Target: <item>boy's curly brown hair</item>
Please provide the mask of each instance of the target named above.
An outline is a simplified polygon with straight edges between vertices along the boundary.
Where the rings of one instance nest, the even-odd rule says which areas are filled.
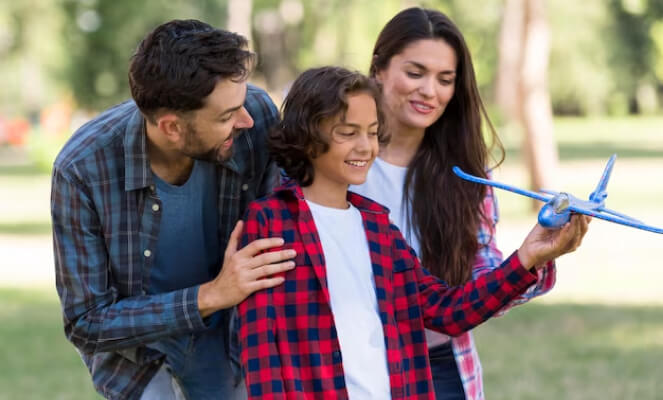
[[[306,70],[294,82],[282,106],[282,121],[270,132],[268,143],[270,153],[276,162],[290,178],[294,179],[302,186],[308,186],[313,182],[314,172],[311,160],[329,149],[327,136],[320,128],[322,122],[340,114],[346,114],[348,105],[347,98],[350,94],[368,93],[375,99],[378,115],[378,140],[382,145],[389,140],[383,125],[383,117],[380,106],[380,91],[375,82],[361,73],[340,67],[327,66]]]

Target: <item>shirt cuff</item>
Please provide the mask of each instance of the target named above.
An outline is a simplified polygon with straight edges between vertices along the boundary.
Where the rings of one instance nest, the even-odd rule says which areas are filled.
[[[193,332],[206,329],[207,327],[202,318],[198,306],[198,295],[199,285],[192,287],[179,290],[174,292],[173,307],[174,312],[172,315],[174,319],[172,322],[175,326],[176,331],[181,332]]]
[[[513,285],[524,290],[525,290],[533,284],[537,282],[538,276],[536,269],[528,269],[523,266],[516,250],[507,258],[503,264],[508,281]]]

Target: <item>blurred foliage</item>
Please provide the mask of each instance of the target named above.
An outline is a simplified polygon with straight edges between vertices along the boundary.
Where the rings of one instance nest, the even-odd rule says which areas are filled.
[[[27,146],[26,144],[27,153],[34,166],[39,172],[46,173],[50,173],[54,162],[57,155],[64,145],[69,136],[65,134],[57,135],[44,134],[40,129],[33,129],[28,136]]]
[[[130,0],[61,0],[65,18],[61,39],[67,43],[67,61],[64,67],[64,76],[79,103],[89,108],[103,108],[126,99],[128,95],[128,83],[127,70],[130,59],[138,44],[147,32],[164,21],[176,18],[194,18],[204,20],[216,26],[224,25],[225,19],[225,7],[213,0],[201,0],[194,2],[155,0],[143,2]]]
[[[105,108],[128,97],[127,68],[132,53],[143,36],[157,24],[176,18],[198,18],[220,27],[226,26],[228,0],[201,0],[194,2],[155,0],[144,2],[129,0],[23,0],[19,2],[0,1],[0,79],[3,89],[0,93],[0,115],[28,115],[34,121],[40,107],[50,104],[63,95],[72,95],[78,107],[93,110]],[[252,0],[252,46],[260,56],[254,80],[268,88],[278,98],[300,71],[309,67],[325,64],[339,64],[367,72],[373,44],[381,27],[400,9],[414,5],[436,8],[450,15],[464,33],[473,55],[480,88],[490,108],[498,56],[497,39],[500,28],[503,0],[484,0],[479,8],[476,3],[458,0]],[[547,9],[552,41],[549,82],[554,111],[558,114],[587,115],[659,112],[663,87],[663,0],[589,0],[582,2],[547,1]]]

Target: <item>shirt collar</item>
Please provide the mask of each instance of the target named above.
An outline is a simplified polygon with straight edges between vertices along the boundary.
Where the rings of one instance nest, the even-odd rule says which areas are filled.
[[[348,190],[347,199],[354,207],[363,212],[367,212],[377,214],[389,214],[389,209],[372,200],[355,193]],[[296,199],[303,201],[305,200],[303,192],[300,185],[293,179],[289,179],[282,185],[275,189],[275,193],[283,192],[292,194]]]
[[[145,120],[137,107],[130,118],[125,128],[124,143],[125,181],[125,190],[130,191],[147,187],[153,184],[153,180],[147,153],[147,139],[145,131]]]

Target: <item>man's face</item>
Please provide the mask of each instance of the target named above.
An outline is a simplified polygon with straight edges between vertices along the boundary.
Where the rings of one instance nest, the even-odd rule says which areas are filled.
[[[194,159],[211,162],[220,163],[226,161],[231,157],[233,140],[239,130],[253,127],[253,120],[243,105],[246,97],[247,87],[246,81],[236,82],[229,79],[223,79],[218,82],[210,95],[205,99],[203,108],[191,112],[188,116],[183,118],[184,126],[184,139],[180,151],[185,155]]]

